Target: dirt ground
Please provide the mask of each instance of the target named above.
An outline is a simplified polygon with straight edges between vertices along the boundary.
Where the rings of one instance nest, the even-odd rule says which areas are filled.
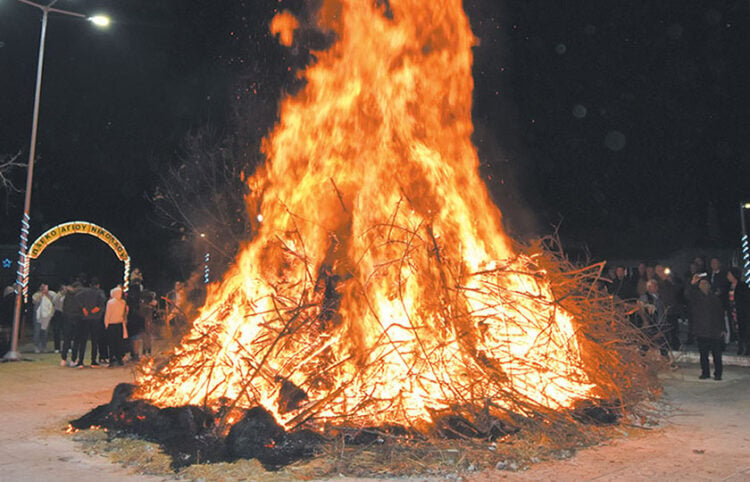
[[[695,363],[681,362],[679,370],[664,373],[665,399],[674,409],[661,426],[648,430],[624,427],[622,437],[603,445],[580,450],[570,459],[540,463],[519,471],[490,469],[482,472],[451,474],[446,479],[480,482],[499,480],[602,480],[606,481],[633,480],[667,480],[700,481],[713,480],[750,481],[750,366],[726,366],[723,381],[697,380],[699,371]],[[134,469],[120,467],[102,456],[84,453],[82,446],[63,433],[68,421],[109,400],[115,384],[134,380],[132,367],[117,368],[77,369],[59,367],[59,356],[51,354],[23,354],[29,361],[0,363],[0,481],[43,480],[86,482],[108,480],[158,481],[172,478],[136,475]],[[418,476],[412,480],[427,480]]]

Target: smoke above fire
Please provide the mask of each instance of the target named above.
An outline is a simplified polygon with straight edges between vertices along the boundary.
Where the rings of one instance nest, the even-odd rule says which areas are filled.
[[[483,407],[523,414],[537,407],[553,410],[568,408],[597,391],[583,364],[577,330],[579,322],[556,301],[546,272],[532,255],[516,253],[502,227],[500,210],[492,204],[478,171],[479,161],[472,142],[472,48],[476,43],[460,0],[391,0],[387,3],[356,0],[325,0],[317,14],[319,28],[336,37],[329,49],[313,53],[317,60],[301,74],[306,84],[295,96],[282,99],[279,121],[262,146],[267,161],[249,180],[251,218],[262,219],[256,236],[242,250],[225,280],[210,287],[208,299],[191,331],[162,366],[149,366],[139,381],[138,396],[162,406],[195,404],[213,407],[247,408],[262,405],[285,427],[331,423],[429,425],[439,413],[462,407]],[[297,20],[284,12],[270,26],[284,45],[293,45]]]

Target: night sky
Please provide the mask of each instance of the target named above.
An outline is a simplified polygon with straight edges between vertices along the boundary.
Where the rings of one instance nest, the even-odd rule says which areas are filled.
[[[750,106],[748,56],[750,3],[746,0],[610,0],[567,2],[543,0],[466,0],[465,5],[480,43],[475,50],[475,139],[482,161],[482,175],[505,216],[507,228],[517,237],[550,233],[558,224],[563,240],[576,250],[586,245],[596,258],[659,257],[684,247],[733,247],[739,235],[738,202],[749,199]],[[107,12],[115,23],[105,32],[77,19],[51,15],[48,32],[32,210],[32,237],[61,222],[78,219],[99,223],[119,237],[154,284],[186,276],[191,266],[176,266],[191,239],[162,224],[149,201],[166,169],[180,163],[180,145],[188,132],[206,126],[221,134],[240,131],[250,151],[273,124],[280,92],[295,90],[294,72],[309,60],[303,49],[284,49],[268,34],[268,21],[282,8],[300,12],[303,1],[115,0],[59,0],[58,7],[88,13]],[[40,20],[40,12],[14,0],[0,1],[0,155],[28,154]],[[0,194],[0,244],[16,244],[24,194]],[[83,260],[100,248],[72,237],[58,243],[82,255],[82,271],[95,269]],[[14,178],[18,187],[24,187],[25,171],[19,169]],[[259,156],[247,153],[249,163]]]

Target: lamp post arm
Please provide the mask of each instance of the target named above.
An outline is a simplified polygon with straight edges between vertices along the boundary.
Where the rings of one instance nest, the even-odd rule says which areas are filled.
[[[45,5],[39,4],[35,2],[33,2],[29,0],[17,0],[20,2],[32,6],[36,8],[43,9],[50,7],[51,7],[59,0],[52,0],[49,4]]]
[[[50,12],[63,14],[80,18],[87,18],[87,16],[83,14],[66,10],[59,9],[53,8],[49,8],[48,11]]]
[[[46,5],[39,4],[35,2],[28,0],[17,0],[20,2],[32,6],[41,10],[44,12],[50,12],[63,14],[80,18],[87,18],[87,16],[83,14],[76,12],[55,8],[52,6],[57,3],[58,0],[54,0]]]

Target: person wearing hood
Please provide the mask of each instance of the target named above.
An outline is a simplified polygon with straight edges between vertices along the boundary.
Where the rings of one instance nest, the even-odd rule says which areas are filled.
[[[109,343],[110,367],[119,366],[123,366],[123,339],[127,337],[126,326],[128,309],[127,304],[123,298],[123,292],[121,287],[117,286],[110,291],[110,298],[106,305],[104,320],[104,325]]]

